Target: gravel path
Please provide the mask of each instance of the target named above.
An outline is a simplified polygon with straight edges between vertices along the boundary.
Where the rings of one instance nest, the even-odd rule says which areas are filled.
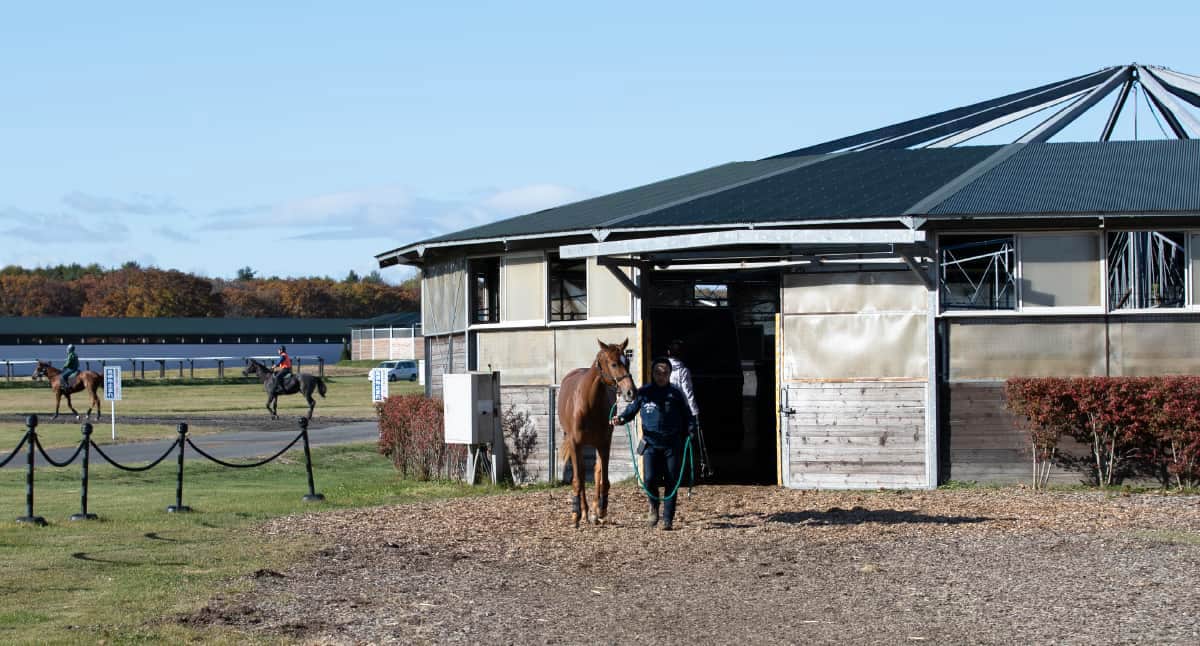
[[[234,625],[256,634],[316,643],[697,643],[773,644],[778,643],[1200,643],[1200,585],[1200,497],[1079,493],[1036,494],[1020,488],[921,492],[799,492],[766,487],[712,486],[681,502],[676,531],[650,530],[640,519],[644,505],[629,485],[614,487],[610,525],[569,529],[567,489],[364,510],[318,513],[275,520],[260,529],[271,535],[315,534],[327,547],[285,572],[257,572],[251,593],[213,601],[202,611],[180,621]]]

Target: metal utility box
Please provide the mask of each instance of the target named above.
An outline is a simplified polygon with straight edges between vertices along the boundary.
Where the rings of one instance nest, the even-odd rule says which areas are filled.
[[[489,444],[494,442],[499,413],[498,388],[498,373],[464,373],[460,374],[444,374],[443,389],[445,442],[451,444]]]

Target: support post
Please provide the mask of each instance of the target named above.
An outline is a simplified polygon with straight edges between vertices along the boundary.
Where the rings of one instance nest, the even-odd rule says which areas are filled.
[[[44,518],[34,514],[34,466],[37,437],[36,430],[39,418],[35,415],[31,415],[26,418],[27,429],[26,436],[28,446],[26,476],[26,512],[24,516],[17,518],[16,522],[43,526],[47,524]]]
[[[325,376],[325,362],[323,357],[318,357],[317,362],[318,360],[318,376],[323,379]]]
[[[179,423],[177,427],[179,444],[177,474],[176,503],[167,507],[167,512],[174,513],[184,513],[193,511],[190,507],[183,505],[182,498],[184,463],[184,453],[186,441],[186,434],[189,426],[185,423]]]
[[[88,512],[88,492],[89,470],[90,438],[93,431],[93,426],[89,423],[84,423],[81,428],[82,438],[81,501],[81,508],[80,512],[71,516],[69,520],[94,520],[99,517],[95,514]]]
[[[325,498],[322,494],[315,492],[314,482],[308,432],[308,426],[309,420],[302,416],[298,421],[301,430],[302,440],[304,451],[307,476],[308,494],[303,497],[303,501],[310,502],[323,501]]]

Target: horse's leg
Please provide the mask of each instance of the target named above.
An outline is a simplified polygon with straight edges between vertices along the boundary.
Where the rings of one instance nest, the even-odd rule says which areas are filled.
[[[596,461],[594,477],[597,498],[596,511],[594,522],[601,525],[606,520],[609,488],[609,480],[608,476],[609,466],[609,457],[611,445],[611,441],[596,447]]]
[[[572,520],[574,527],[578,528],[582,516],[588,509],[586,498],[583,474],[581,470],[582,464],[582,448],[577,442],[571,441],[569,447],[570,457],[572,464],[572,487],[573,491],[572,504]]]
[[[311,384],[308,388],[303,390],[302,392],[309,405],[307,419],[311,420],[315,406],[315,400],[312,395],[313,388]]]
[[[71,401],[70,392],[65,393],[66,402],[68,407],[78,420],[80,416],[77,410],[73,406]]]
[[[52,419],[57,419],[60,415],[60,411],[62,398],[62,394],[61,390],[56,390],[55,393],[56,405],[55,412]]]
[[[101,411],[102,411],[98,394],[98,387],[94,387],[90,392],[92,405],[96,413],[96,419],[99,420],[101,415]],[[90,413],[92,409],[90,407],[89,412],[89,419],[90,417]]]
[[[266,408],[270,414],[272,419],[276,419],[277,417],[274,405],[277,397],[274,393],[270,394],[266,403]]]

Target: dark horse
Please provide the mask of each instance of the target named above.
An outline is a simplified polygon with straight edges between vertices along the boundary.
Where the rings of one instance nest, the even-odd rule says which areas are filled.
[[[603,522],[607,514],[609,457],[613,429],[609,422],[612,415],[611,408],[617,394],[626,402],[632,402],[636,393],[635,385],[626,365],[624,351],[628,343],[628,338],[621,345],[610,345],[598,340],[600,348],[592,365],[588,368],[575,369],[563,377],[558,394],[557,407],[558,416],[564,432],[564,440],[561,452],[564,460],[570,459],[572,466],[572,521],[577,528],[582,514],[596,524]],[[597,498],[594,510],[588,508],[584,488],[584,477],[581,471],[583,445],[591,445],[596,450],[595,479]]]
[[[90,419],[93,408],[96,413],[96,420],[100,419],[101,413],[101,405],[97,392],[102,383],[102,376],[94,371],[83,371],[79,372],[73,384],[69,388],[62,385],[60,377],[61,371],[53,367],[50,363],[38,361],[36,370],[31,377],[36,380],[45,377],[49,379],[56,399],[56,408],[53,418],[58,418],[62,400],[65,396],[68,408],[79,418],[79,413],[72,405],[70,397],[71,393],[81,392],[86,389],[89,393],[91,398],[91,405],[87,412],[87,419]]]
[[[275,388],[274,375],[270,368],[251,358],[243,372],[244,376],[256,375],[263,384],[268,396],[266,407],[273,419],[277,419],[277,399],[280,394],[288,395],[302,393],[309,406],[307,418],[311,419],[316,402],[312,396],[315,389],[323,399],[326,393],[326,385],[321,377],[305,374],[295,374],[296,379],[291,382],[290,386],[281,391]]]

